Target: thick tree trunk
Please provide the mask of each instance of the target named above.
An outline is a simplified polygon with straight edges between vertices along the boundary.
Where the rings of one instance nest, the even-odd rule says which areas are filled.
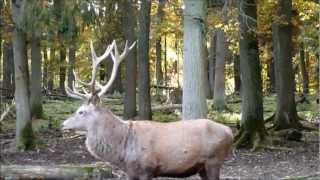
[[[233,56],[234,68],[234,91],[236,94],[240,94],[241,83],[240,72],[240,62],[239,55],[234,54]]]
[[[59,70],[59,88],[61,93],[65,94],[65,87],[66,71],[66,50],[64,46],[61,46],[60,53]]]
[[[32,116],[38,118],[42,117],[43,111],[42,107],[42,103],[41,80],[42,80],[41,59],[40,38],[32,36],[32,40],[31,59],[31,80],[30,84],[31,96],[30,100],[31,112]]]
[[[47,48],[45,45],[42,50],[43,54],[43,73],[42,71],[43,76],[42,80],[43,88],[46,89],[48,88],[48,59]]]
[[[48,91],[51,92],[53,91],[54,85],[54,68],[56,60],[55,52],[55,48],[53,47],[51,47],[50,50],[50,55],[49,53],[50,58],[48,64]]]
[[[256,0],[245,0],[245,2],[240,3],[239,8],[243,10],[242,14],[240,14],[240,29],[241,33],[240,46],[240,65],[242,81],[241,92],[242,97],[241,112],[240,130],[236,138],[236,144],[238,145],[249,144],[254,149],[258,146],[260,141],[264,138],[265,132],[263,114],[262,86],[262,81],[260,71],[259,52],[258,45],[257,36],[254,32],[256,31],[249,31],[249,29],[257,29],[257,25],[256,22],[247,19],[244,15],[248,16],[252,19],[257,19]]]
[[[268,90],[273,93],[276,91],[276,83],[275,70],[275,66],[274,59],[271,59],[268,63],[268,71],[267,73],[269,82],[268,86]]]
[[[204,83],[204,77],[203,73],[205,72],[204,65],[203,53],[204,43],[204,27],[203,22],[205,21],[206,9],[207,5],[205,1],[191,0],[185,0],[184,19],[184,48],[183,71],[183,86],[182,113],[184,120],[202,118],[206,118],[207,114],[207,110],[206,97]]]
[[[22,19],[21,16],[22,9],[19,8],[24,7],[24,1],[20,0],[15,0],[17,1],[12,2],[12,11],[13,19],[16,25],[12,35],[13,49],[14,58],[15,76],[15,93],[16,115],[16,148],[19,150],[25,150],[33,148],[34,144],[34,136],[33,134],[30,107],[30,103],[29,99],[30,95],[29,88],[29,79],[28,64],[26,44],[26,39],[25,35],[18,27],[17,22],[19,22],[18,19]]]
[[[302,42],[300,45],[300,59],[299,57],[300,63],[300,68],[302,79],[303,94],[305,94],[305,95],[309,93],[309,79],[307,69],[306,70],[305,55],[304,45]]]
[[[210,32],[210,39],[209,56],[209,82],[210,90],[213,97],[214,92],[214,88],[215,72],[215,57],[216,51],[215,53],[216,45],[216,35],[215,31],[211,31],[213,32]]]
[[[2,94],[6,97],[13,97],[14,87],[14,69],[13,50],[12,43],[11,41],[9,42],[4,42],[3,45],[3,82],[2,86],[4,89],[4,94]]]
[[[75,80],[74,73],[73,73],[75,69],[75,64],[76,54],[76,50],[74,45],[71,45],[69,49],[68,56],[69,61],[68,64],[69,62],[68,69],[68,87],[71,89],[73,89],[73,85]]]
[[[275,52],[276,80],[278,89],[277,90],[277,105],[275,119],[274,124],[274,128],[276,129],[297,128],[301,126],[299,122],[296,108],[294,92],[294,74],[292,64],[292,27],[291,22],[292,4],[292,0],[278,0],[278,15],[285,18],[282,19],[286,22],[284,24],[283,21],[275,23],[273,27],[274,44]]]
[[[129,52],[129,53],[125,61],[125,85],[124,92],[125,90],[124,103],[124,119],[132,119],[136,116],[137,112],[136,97],[136,89],[137,67],[137,54],[136,47]],[[135,13],[134,9],[132,5],[132,0],[123,0],[122,7],[123,11],[122,22],[122,29],[124,33],[125,39],[129,41],[128,42],[129,44],[133,43],[136,39],[135,32],[136,24]]]
[[[151,120],[152,118],[151,109],[150,86],[149,62],[149,42],[150,20],[151,0],[141,0],[141,7],[139,11],[139,19],[138,48],[138,64],[139,70],[138,75],[139,97],[139,119]]]
[[[222,111],[224,110],[226,106],[225,97],[225,63],[226,53],[225,36],[223,30],[219,29],[217,32],[216,36],[217,40],[216,47],[216,55],[215,72],[215,76],[214,95],[214,105],[213,103],[214,108],[218,111]]]

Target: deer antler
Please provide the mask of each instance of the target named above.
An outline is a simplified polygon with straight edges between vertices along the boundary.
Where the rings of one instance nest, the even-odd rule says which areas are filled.
[[[105,85],[101,87],[101,91],[98,94],[99,98],[100,97],[109,90],[110,87],[114,81],[116,76],[117,70],[120,64],[125,58],[133,47],[135,46],[136,42],[134,42],[128,49],[128,41],[126,41],[124,50],[123,51],[120,56],[116,43],[114,45],[114,52],[111,52],[111,57],[113,61],[113,66],[111,75],[109,80]]]
[[[81,81],[79,81],[82,84],[89,86],[91,86],[91,92],[87,93],[84,89],[84,93],[81,93],[75,89],[75,84],[73,84],[73,90],[67,87],[66,90],[67,95],[71,97],[79,99],[90,100],[93,96],[95,93],[95,87],[97,86],[100,90],[98,94],[97,93],[98,97],[100,97],[109,90],[110,87],[114,81],[116,76],[117,70],[120,64],[123,60],[128,54],[131,49],[135,46],[136,42],[134,42],[128,49],[128,42],[126,41],[124,50],[120,55],[115,41],[112,42],[107,48],[105,52],[102,56],[98,57],[94,49],[92,41],[90,43],[91,54],[92,56],[92,75],[91,80],[89,83],[85,83]],[[109,80],[105,85],[102,85],[98,82],[96,82],[96,77],[98,66],[102,61],[110,55],[111,53],[111,58],[113,61],[113,67],[110,79]],[[78,81],[77,76],[76,76],[74,72],[75,81]],[[111,51],[114,50],[114,52]]]

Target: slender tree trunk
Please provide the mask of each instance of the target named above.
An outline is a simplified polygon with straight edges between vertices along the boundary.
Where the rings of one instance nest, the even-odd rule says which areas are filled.
[[[42,50],[43,54],[43,78],[42,80],[43,88],[46,89],[48,88],[48,59],[47,48],[45,45]]]
[[[234,54],[233,56],[234,66],[234,82],[235,86],[234,87],[234,91],[236,94],[240,94],[241,81],[240,74],[240,62],[239,55]]]
[[[167,0],[159,0],[159,2],[157,12],[157,34],[158,36],[156,40],[156,84],[157,82],[156,95],[159,99],[162,94],[162,90],[157,86],[159,86],[163,85],[163,81],[162,62],[162,58],[161,53],[162,55],[161,37],[161,29],[162,21],[164,14],[163,8],[164,8],[166,1]]]
[[[56,64],[55,61],[56,63],[55,49],[56,48],[52,47],[50,49],[50,55],[49,53],[50,58],[48,64],[48,91],[51,92],[53,91],[54,87],[54,65]]]
[[[167,72],[168,74],[167,69],[167,36],[165,33],[164,38],[164,72],[163,76],[164,80],[164,84],[166,87],[168,83],[168,79]]]
[[[161,36],[160,38],[156,40],[156,81],[157,85],[156,90],[156,94],[157,98],[161,98],[160,97],[162,93],[160,92],[162,92],[160,88],[157,86],[161,86],[163,83],[163,75],[161,61]]]
[[[210,90],[209,75],[209,55],[208,48],[206,44],[206,40],[204,40],[203,43],[203,51],[204,67],[204,74],[203,72],[204,78],[203,76],[204,82],[204,87],[207,100],[208,99],[212,99],[212,95]]]
[[[151,0],[141,0],[141,5],[139,13],[139,19],[138,48],[138,64],[139,70],[138,75],[139,97],[139,119],[143,119],[150,120],[152,119],[151,109],[150,86],[149,62],[149,42],[150,20]]]
[[[255,31],[249,31],[249,29],[257,29],[257,22],[250,20],[248,22],[247,15],[252,19],[257,19],[257,8],[255,0],[247,0],[240,2],[239,8],[243,10],[239,17],[240,21],[240,29],[241,33],[240,46],[240,65],[242,81],[241,92],[242,97],[241,112],[240,130],[236,138],[236,145],[248,144],[253,147],[253,149],[257,148],[260,142],[265,136],[265,131],[263,115],[262,85],[260,62],[259,61],[259,53],[257,37]]]
[[[76,54],[76,50],[74,45],[71,45],[69,49],[68,56],[69,61],[68,70],[68,87],[71,89],[73,89],[73,86],[75,79],[73,71],[75,70],[75,64]]]
[[[303,89],[303,94],[305,94],[305,95],[309,93],[309,80],[308,73],[306,68],[305,57],[304,45],[302,42],[300,45],[300,59],[299,57],[300,63],[300,67],[302,79]]]
[[[213,97],[214,92],[214,88],[215,72],[215,58],[216,54],[215,50],[216,46],[216,40],[215,31],[211,31],[213,32],[210,32],[210,39],[209,56],[209,82],[210,90]]]
[[[226,106],[225,99],[225,63],[226,53],[225,36],[223,30],[219,29],[217,32],[216,57],[215,72],[215,76],[214,95],[214,105],[213,103],[214,108],[218,111],[222,111],[224,110]]]
[[[275,54],[276,77],[277,87],[277,105],[275,119],[274,124],[274,128],[276,129],[297,128],[301,126],[300,122],[298,121],[298,117],[296,107],[294,95],[294,74],[292,64],[292,24],[291,26],[292,0],[278,0],[278,15],[282,17],[285,23],[278,22],[273,25],[273,30]]]
[[[207,114],[207,110],[206,97],[204,83],[204,77],[203,73],[205,72],[204,65],[203,53],[204,43],[204,26],[203,22],[205,21],[206,9],[207,5],[205,1],[193,0],[185,0],[184,19],[184,48],[183,71],[183,88],[182,111],[183,119],[185,120],[202,118],[206,118]]]
[[[3,85],[2,85],[5,90],[4,96],[9,97],[13,97],[14,87],[14,69],[13,50],[12,43],[11,41],[9,42],[4,42],[3,45]]]
[[[137,115],[136,94],[136,89],[137,67],[137,56],[136,47],[129,52],[129,53],[125,61],[125,85],[124,92],[125,90],[124,103],[124,119],[132,119]],[[129,44],[133,43],[136,39],[135,31],[136,25],[136,21],[135,17],[136,17],[134,9],[132,5],[132,0],[123,0],[122,9],[123,9],[122,24],[122,29],[124,33],[125,39],[129,41],[128,42]]]
[[[276,83],[275,70],[274,59],[271,59],[268,63],[268,71],[267,73],[269,81],[269,86],[268,88],[270,92],[274,93],[276,90]]]
[[[64,46],[62,46],[60,50],[60,60],[59,69],[60,67],[59,72],[59,85],[60,93],[61,91],[64,95],[65,93],[65,87],[66,71],[66,50]]]
[[[30,104],[31,108],[31,112],[32,116],[38,118],[42,117],[43,112],[42,105],[42,101],[41,82],[42,78],[41,67],[41,56],[40,39],[37,37],[33,36],[32,39],[31,59],[31,80],[30,84],[31,84],[30,88],[31,92]]]
[[[23,10],[19,8],[24,7],[24,1],[20,0],[12,1],[12,12],[13,20],[16,24],[12,35],[13,49],[14,58],[15,76],[15,93],[16,115],[16,148],[19,150],[27,150],[33,148],[34,144],[34,137],[32,127],[32,123],[29,96],[30,98],[29,85],[29,79],[28,64],[26,44],[26,39],[25,35],[18,27],[17,22],[21,22],[17,20],[23,19],[21,16]]]

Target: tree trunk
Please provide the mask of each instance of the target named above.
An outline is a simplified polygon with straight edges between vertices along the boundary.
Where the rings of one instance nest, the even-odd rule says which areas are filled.
[[[3,45],[3,82],[2,86],[4,89],[4,94],[2,94],[6,97],[13,97],[14,87],[14,69],[13,50],[12,43],[11,41],[9,42],[4,42]]]
[[[242,14],[240,14],[240,30],[241,34],[240,45],[240,65],[242,81],[241,92],[242,97],[240,129],[238,134],[236,137],[236,145],[250,144],[254,149],[258,147],[259,143],[265,136],[265,131],[263,115],[262,85],[260,62],[259,61],[259,53],[257,37],[255,31],[250,31],[250,29],[256,30],[257,26],[256,22],[247,19],[244,15],[248,16],[252,19],[257,19],[256,0],[245,0],[244,2],[240,3],[239,8],[243,10]]]
[[[300,67],[302,79],[303,90],[303,94],[305,94],[305,95],[309,93],[309,79],[307,69],[306,70],[305,55],[304,45],[302,42],[300,45],[300,59],[299,57],[300,63]]]
[[[276,91],[276,83],[275,70],[275,66],[274,59],[271,59],[268,63],[268,71],[267,73],[269,81],[269,85],[268,90],[273,93]]]
[[[61,93],[65,94],[65,87],[66,71],[66,50],[64,46],[61,46],[60,53],[60,59],[59,63],[60,61],[59,68],[60,68],[59,71],[59,88]]]
[[[38,118],[42,117],[43,112],[42,105],[42,100],[41,95],[42,97],[41,86],[42,75],[41,70],[41,58],[40,39],[37,37],[33,36],[32,39],[31,59],[31,80],[30,84],[31,84],[30,88],[31,92],[30,104],[31,108],[31,112],[32,116]]]
[[[161,53],[162,55],[161,37],[161,29],[162,21],[164,13],[163,9],[165,5],[166,1],[167,0],[159,0],[159,2],[157,12],[157,29],[156,48],[156,85],[157,83],[156,94],[157,98],[161,98],[160,97],[162,94],[162,90],[159,88],[158,87],[162,85],[163,85],[163,79],[162,64],[161,60],[162,58]]]
[[[137,112],[136,97],[136,89],[137,67],[137,55],[136,48],[133,48],[129,53],[125,61],[125,85],[124,92],[125,90],[124,103],[124,119],[132,119],[136,116]],[[136,22],[134,9],[132,5],[132,0],[123,0],[122,7],[123,11],[122,22],[122,29],[124,33],[125,39],[129,41],[128,42],[129,44],[133,43],[136,39],[135,30],[136,26]]]
[[[278,0],[278,16],[283,17],[283,21],[275,23],[273,26],[273,30],[275,54],[276,77],[277,87],[277,105],[274,124],[274,128],[278,130],[281,129],[293,128],[297,128],[301,126],[300,122],[298,120],[294,95],[294,74],[292,64],[292,27],[291,22],[292,4],[292,0]],[[285,23],[282,22],[285,21]]]
[[[214,92],[214,88],[215,72],[215,57],[216,51],[215,53],[216,43],[216,35],[215,31],[211,31],[213,32],[210,32],[210,39],[209,56],[209,82],[210,90],[213,97]]]
[[[48,91],[51,92],[53,91],[54,85],[54,69],[55,69],[54,67],[56,63],[54,62],[56,62],[55,49],[56,48],[52,47],[50,49],[50,55],[49,53],[50,58],[48,64]]]
[[[25,35],[18,27],[17,22],[22,19],[21,14],[23,10],[19,8],[25,7],[24,6],[25,1],[20,0],[12,1],[12,12],[13,20],[15,23],[15,27],[12,35],[13,49],[14,58],[15,76],[15,93],[16,115],[16,148],[19,150],[27,150],[33,148],[34,144],[34,137],[32,127],[31,115],[30,108],[30,103],[29,99],[30,95],[29,88],[29,79],[28,64],[26,44],[26,39]]]
[[[68,54],[69,63],[68,68],[68,87],[73,90],[73,85],[75,80],[74,73],[73,73],[75,69],[75,64],[76,54],[76,50],[74,45],[70,45],[69,51]]]
[[[151,120],[152,118],[151,109],[150,86],[149,63],[149,42],[150,20],[151,0],[141,0],[141,7],[139,11],[139,19],[138,48],[138,64],[139,70],[138,75],[139,97],[139,119]]]
[[[43,84],[43,88],[46,89],[48,88],[48,59],[47,48],[45,45],[42,50],[43,52],[43,74],[42,72],[43,76],[42,83]]]
[[[214,95],[214,105],[213,103],[214,108],[218,111],[222,111],[224,110],[226,105],[225,100],[225,61],[226,53],[225,36],[223,30],[219,29],[217,32],[216,36],[217,40],[216,47],[216,55],[215,72],[215,76]]]
[[[234,82],[235,86],[234,87],[234,91],[236,94],[240,94],[241,83],[240,74],[240,62],[239,55],[234,54],[233,56],[234,66]]]
[[[204,67],[204,71],[203,76],[204,74],[203,80],[204,78],[204,84],[205,94],[207,99],[212,99],[212,95],[210,90],[209,75],[209,55],[208,48],[206,44],[206,40],[204,40],[203,43],[203,51]]]
[[[160,38],[156,40],[156,86],[157,84],[156,90],[156,94],[157,98],[160,98],[162,90],[159,88],[158,87],[162,85],[163,85],[163,75],[161,61],[161,36]]]
[[[184,120],[203,118],[206,118],[207,114],[207,110],[206,97],[204,83],[204,77],[203,73],[205,72],[204,65],[203,53],[204,43],[204,24],[206,12],[206,2],[197,0],[185,0],[184,19],[184,48],[183,71],[183,96],[182,115]]]

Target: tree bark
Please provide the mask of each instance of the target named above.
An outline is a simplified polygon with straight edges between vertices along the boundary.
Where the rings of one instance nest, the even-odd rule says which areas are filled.
[[[138,64],[139,70],[138,75],[139,97],[139,119],[150,120],[152,119],[151,109],[150,86],[149,62],[149,42],[150,22],[151,0],[141,0],[141,6],[139,12],[139,18],[138,47]]]
[[[292,64],[292,24],[291,26],[292,0],[278,0],[278,16],[284,19],[280,22],[275,22],[272,29],[274,38],[273,37],[274,43],[275,52],[276,80],[278,89],[277,90],[277,105],[274,124],[274,128],[277,130],[291,128],[299,128],[301,125],[298,119],[294,95],[294,74]],[[285,21],[285,23],[282,22]]]
[[[265,131],[263,115],[262,85],[261,71],[259,57],[259,52],[258,45],[257,36],[254,30],[258,29],[257,28],[257,23],[250,19],[257,19],[257,6],[255,0],[247,0],[240,2],[239,8],[243,10],[239,17],[240,21],[240,30],[241,34],[240,45],[240,65],[242,81],[241,92],[242,99],[241,108],[241,114],[240,129],[235,139],[236,141],[236,145],[239,146],[244,144],[248,144],[255,149],[263,139],[265,135]],[[250,17],[249,21],[246,16]]]
[[[68,55],[69,62],[67,63],[69,63],[68,68],[68,87],[73,90],[73,85],[75,80],[74,73],[73,73],[75,69],[75,65],[76,53],[75,45],[70,45]]]
[[[3,45],[3,83],[2,85],[5,90],[3,95],[6,97],[13,97],[14,87],[14,68],[13,51],[12,42],[10,41],[8,42],[4,42]]]
[[[269,91],[273,93],[276,92],[276,83],[275,70],[275,66],[274,59],[271,59],[268,63],[268,71],[267,73],[269,82],[268,89]]]
[[[65,87],[66,71],[66,50],[64,46],[61,46],[60,53],[59,70],[59,88],[61,93],[65,94]]]
[[[183,96],[182,115],[184,120],[203,118],[206,118],[207,114],[207,110],[206,97],[204,83],[204,71],[205,73],[204,64],[203,54],[204,42],[204,26],[203,22],[205,21],[206,9],[207,5],[205,1],[191,0],[185,0],[184,19],[184,48],[183,71]]]
[[[31,95],[30,102],[32,118],[33,117],[39,118],[42,117],[43,112],[42,105],[42,98],[41,86],[42,88],[41,81],[42,81],[41,58],[40,39],[37,37],[33,36],[32,39],[31,59],[31,87],[30,85]]]
[[[125,61],[125,86],[124,90],[125,94],[124,99],[124,119],[132,119],[137,115],[136,94],[136,89],[137,67],[137,53],[136,48],[133,48],[129,53]],[[134,9],[132,5],[132,0],[123,0],[122,7],[123,11],[122,22],[122,28],[124,35],[125,39],[128,40],[129,44],[133,43],[136,39],[135,31],[136,25],[137,22],[135,17],[136,17]]]
[[[29,79],[28,64],[26,44],[26,39],[25,35],[19,27],[17,21],[23,19],[21,16],[23,9],[19,9],[25,6],[24,5],[25,1],[21,0],[12,1],[12,13],[13,19],[15,26],[12,36],[13,48],[14,59],[15,75],[15,93],[16,115],[16,148],[19,150],[27,150],[33,148],[34,144],[34,137],[32,127],[29,96],[30,98],[29,85]]]
[[[215,72],[215,57],[216,51],[215,53],[216,45],[216,35],[215,31],[211,31],[213,32],[210,32],[210,39],[209,56],[209,82],[210,90],[213,97],[214,92],[214,88]]]
[[[300,62],[299,65],[300,63],[300,68],[302,79],[303,94],[307,95],[309,92],[309,79],[307,69],[306,70],[305,55],[304,45],[302,42],[300,45],[300,59],[299,57]]]
[[[208,48],[206,42],[206,40],[204,40],[203,43],[203,51],[204,67],[204,72],[203,74],[205,94],[207,99],[212,99],[212,95],[210,90],[209,75],[209,55]]]
[[[218,111],[222,111],[224,110],[226,105],[225,100],[225,63],[226,53],[225,36],[223,30],[219,29],[218,31],[217,29],[217,34],[216,55],[215,74],[214,96],[214,105],[213,103],[214,108]]]
[[[233,56],[234,68],[234,91],[236,94],[240,94],[241,83],[240,74],[240,62],[239,55],[234,54]]]

